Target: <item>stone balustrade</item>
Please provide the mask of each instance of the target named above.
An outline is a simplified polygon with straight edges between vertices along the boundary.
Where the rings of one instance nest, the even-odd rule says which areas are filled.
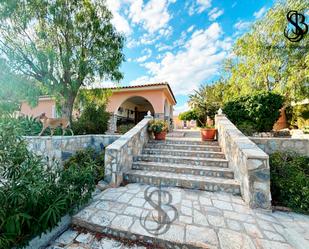
[[[122,183],[123,179],[123,173],[131,169],[132,167],[133,157],[141,153],[142,149],[149,139],[149,134],[147,130],[148,126],[148,122],[152,119],[152,115],[147,115],[143,120],[113,143],[108,146],[105,151],[105,179],[110,185],[114,187],[118,186]]]
[[[262,137],[263,138],[257,137],[250,137],[251,142],[252,141],[265,152],[269,155],[277,151],[293,151],[303,155],[309,156],[309,139],[293,138],[278,138],[272,137],[268,138]]]
[[[234,170],[235,177],[240,183],[242,196],[245,202],[252,208],[256,208],[271,209],[270,179],[269,158],[267,154],[263,151],[253,142],[247,137],[239,131],[225,115],[216,115],[215,121],[218,132],[218,141],[229,162],[229,167]]]
[[[28,145],[28,149],[33,152],[37,155],[42,156],[48,163],[52,160],[56,160],[60,163],[67,159],[75,153],[80,150],[88,148],[93,148],[97,151],[102,151],[110,144],[117,140],[121,135],[79,135],[77,136],[52,136],[54,137],[46,136],[26,136],[24,137]]]

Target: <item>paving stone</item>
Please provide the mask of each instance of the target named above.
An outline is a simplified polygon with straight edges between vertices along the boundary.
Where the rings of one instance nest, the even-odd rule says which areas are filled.
[[[232,205],[228,202],[224,201],[214,200],[212,201],[214,206],[215,207],[226,210],[231,210],[232,212],[233,208]]]
[[[184,243],[185,229],[185,227],[183,226],[171,224],[169,228],[166,233],[157,236],[158,238],[166,240],[167,239],[170,241],[178,243]]]
[[[91,223],[92,223],[101,227],[106,226],[107,226],[111,223],[112,219],[116,216],[116,213],[100,210],[94,214],[90,219]]]
[[[204,209],[204,213],[213,215],[222,216],[223,214],[223,210],[221,210],[217,208],[208,206],[204,206],[203,209]]]
[[[211,199],[206,197],[200,197],[199,200],[202,206],[203,205],[212,206],[213,205]]]
[[[294,248],[289,245],[285,243],[278,242],[267,240],[260,240],[262,248],[265,249],[292,249]]]
[[[92,216],[97,210],[97,209],[89,207],[86,208],[80,211],[75,215],[73,216],[75,217],[82,220],[88,220],[90,216]]]
[[[183,215],[192,216],[192,212],[193,212],[192,208],[187,207],[185,206],[181,206],[181,210],[180,210]]]
[[[227,218],[233,219],[243,222],[247,222],[254,223],[255,221],[253,217],[249,215],[237,213],[238,212],[224,211],[224,217]]]
[[[215,216],[209,215],[207,216],[209,224],[215,227],[225,227],[225,225],[224,218],[219,216]]]
[[[190,200],[182,200],[181,203],[181,205],[189,208],[192,208],[192,201]]]
[[[270,222],[269,222],[262,220],[257,219],[257,222],[260,227],[264,230],[266,230],[274,232],[276,231]]]
[[[278,241],[285,242],[285,240],[282,236],[277,233],[268,231],[264,231],[264,233],[268,239]]]
[[[209,226],[207,225],[209,225],[207,219],[206,215],[198,211],[194,210],[193,215],[193,220],[195,225]]]
[[[119,249],[123,246],[121,242],[106,238],[103,238],[100,242],[101,248],[104,249]]]
[[[124,214],[133,216],[138,217],[140,217],[144,210],[144,209],[136,207],[128,206],[130,207],[128,207],[124,210]]]
[[[113,228],[125,231],[129,230],[129,228],[133,223],[135,218],[124,215],[118,215],[113,219],[112,224],[112,226]]]
[[[245,234],[226,229],[220,229],[218,233],[219,241],[220,241],[220,245],[222,249],[256,249],[256,248],[253,242],[249,236]]]
[[[105,210],[109,211],[108,210],[112,209],[112,208],[115,204],[114,202],[106,200],[105,200],[103,201],[102,201],[96,204],[95,208]]]
[[[82,233],[78,235],[75,240],[80,243],[86,244],[90,244],[94,237],[92,234],[88,233]]]
[[[192,224],[193,223],[193,219],[192,216],[188,216],[180,215],[179,218],[179,222],[187,224]]]
[[[269,246],[266,247],[265,243],[272,240],[274,248],[280,248],[281,244],[285,248],[289,248],[288,237],[286,236],[285,227],[288,227],[305,239],[309,237],[307,218],[301,220],[301,216],[294,217],[292,212],[288,216],[276,213],[269,213],[258,210],[250,210],[246,205],[242,205],[240,200],[237,204],[238,197],[230,196],[230,201],[228,202],[226,197],[220,198],[221,193],[208,193],[204,191],[186,191],[182,189],[169,187],[164,189],[169,191],[172,195],[176,195],[180,198],[175,206],[179,216],[175,222],[171,225],[172,228],[163,235],[159,235],[159,238],[165,242],[164,247],[169,248],[168,241],[181,241],[182,235],[184,239],[189,246],[198,246],[202,247],[207,245],[211,249],[219,247],[220,249],[231,248],[272,248]],[[117,191],[114,190],[106,194],[109,196],[113,193],[129,195],[133,196],[130,203],[121,203],[116,200],[112,201],[105,198],[104,194],[100,196],[99,202],[88,206],[82,211],[77,214],[84,219],[73,219],[74,224],[81,224],[82,226],[86,223],[88,228],[94,229],[94,231],[115,231],[111,234],[118,236],[118,231],[123,231],[121,236],[127,236],[133,239],[141,239],[145,238],[149,243],[156,240],[157,236],[148,232],[140,223],[140,217],[148,217],[146,224],[148,228],[157,228],[157,223],[150,219],[155,219],[156,211],[144,198],[144,191],[147,185],[141,185],[140,192],[133,194],[128,192],[130,184]],[[114,203],[111,207],[110,211],[95,208],[101,205],[105,207],[107,202]],[[163,209],[170,217],[174,216],[174,211],[163,205]],[[186,195],[197,195],[199,200],[192,200]],[[91,243],[91,249],[103,249],[100,247],[95,248],[96,242]],[[225,209],[230,206],[234,207],[233,211]],[[144,199],[145,203],[143,206],[133,206],[130,204],[142,205]],[[135,185],[133,189],[139,189]],[[62,244],[55,244],[56,247]],[[290,239],[290,243],[295,242]],[[293,222],[290,221],[292,216]]]
[[[74,244],[70,244],[65,247],[65,249],[86,249],[90,248],[86,245],[85,244],[73,243]]]
[[[243,223],[244,226],[246,231],[248,232],[246,233],[253,237],[263,238],[263,236],[261,232],[257,226],[252,224],[247,223]]]
[[[186,236],[185,241],[188,243],[198,246],[209,246],[209,244],[214,245],[218,245],[218,241],[216,233],[213,229],[204,227],[200,227],[191,225],[187,225],[186,228]]]
[[[137,234],[143,236],[147,236],[154,237],[154,235],[149,233],[145,228],[141,226],[140,221],[141,220],[135,220],[135,221],[131,227],[130,230],[131,233]],[[152,221],[148,221],[147,223],[151,229],[157,227],[157,223],[156,223]]]
[[[234,220],[228,219],[226,219],[227,226],[231,229],[237,231],[241,231],[242,229],[242,227],[239,222]]]
[[[78,234],[78,232],[70,229],[66,231],[65,231],[61,236],[56,239],[56,243],[62,244],[66,245],[71,243],[76,238]]]
[[[139,207],[143,207],[146,202],[147,201],[143,198],[134,198],[132,199],[127,203],[133,206]]]
[[[117,198],[117,202],[125,203],[129,203],[129,202],[134,196],[134,194],[129,193],[125,193],[123,194]]]

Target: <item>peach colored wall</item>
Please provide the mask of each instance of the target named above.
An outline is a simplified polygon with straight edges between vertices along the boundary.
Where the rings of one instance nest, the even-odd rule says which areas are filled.
[[[164,107],[165,99],[167,99],[168,103],[171,104],[170,100],[164,90],[160,89],[153,89],[155,90],[148,89],[144,89],[146,90],[128,91],[121,91],[117,92],[117,91],[113,92],[110,98],[108,103],[107,110],[109,112],[117,113],[118,108],[120,107],[123,102],[132,97],[134,97],[138,96],[143,97],[149,101],[152,105],[154,109],[155,113],[164,113]]]
[[[47,117],[54,117],[56,105],[55,104],[55,100],[50,99],[46,100],[42,99],[38,101],[38,105],[35,107],[31,108],[29,104],[26,102],[22,102],[21,106],[20,113],[28,116],[32,116],[35,117],[45,112]]]

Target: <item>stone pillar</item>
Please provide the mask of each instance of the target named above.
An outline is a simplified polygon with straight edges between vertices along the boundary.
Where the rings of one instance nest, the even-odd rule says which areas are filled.
[[[164,113],[155,113],[154,116],[155,119],[159,119],[164,120]]]
[[[114,134],[117,130],[117,118],[116,114],[112,113],[110,113],[110,117],[108,123],[108,132],[107,130],[106,134]]]

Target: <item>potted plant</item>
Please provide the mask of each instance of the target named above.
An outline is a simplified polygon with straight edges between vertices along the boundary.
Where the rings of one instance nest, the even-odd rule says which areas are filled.
[[[155,138],[155,140],[165,140],[166,134],[168,130],[168,123],[166,121],[160,120],[151,120],[149,123],[148,130],[154,134]]]
[[[214,140],[214,139],[216,135],[216,131],[217,131],[213,125],[207,125],[203,127],[202,127],[200,131],[201,131],[201,135],[202,141],[213,140]]]

